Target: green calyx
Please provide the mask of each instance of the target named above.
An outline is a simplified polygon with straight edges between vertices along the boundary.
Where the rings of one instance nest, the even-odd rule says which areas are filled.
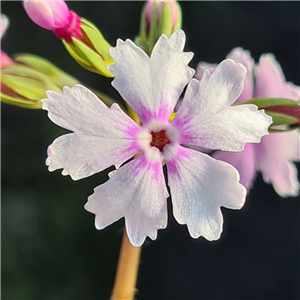
[[[92,72],[100,74],[107,77],[113,77],[112,73],[107,69],[108,65],[114,64],[114,61],[110,55],[109,50],[111,46],[104,38],[100,31],[98,30],[96,26],[85,19],[81,18],[82,23],[80,27],[84,34],[84,38],[81,40],[72,37],[73,44],[70,44],[63,40],[63,43],[66,49],[69,53],[77,62],[80,65],[84,68]]]

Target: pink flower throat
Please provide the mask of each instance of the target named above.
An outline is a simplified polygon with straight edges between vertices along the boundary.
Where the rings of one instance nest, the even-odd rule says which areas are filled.
[[[150,145],[157,148],[162,152],[165,145],[170,143],[170,140],[166,137],[165,132],[166,134],[166,130],[162,130],[158,132],[155,132],[151,131],[152,139]]]

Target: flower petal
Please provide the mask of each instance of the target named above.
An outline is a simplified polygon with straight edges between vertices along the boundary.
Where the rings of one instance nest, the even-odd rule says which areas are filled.
[[[244,88],[241,94],[238,98],[236,102],[240,102],[248,100],[252,98],[253,98],[254,86],[253,88],[254,83],[253,74],[254,60],[251,56],[249,51],[243,49],[243,48],[238,47],[233,49],[232,49],[230,53],[228,54],[226,58],[234,60],[236,63],[240,63],[247,68],[247,72],[246,77],[244,83]],[[196,78],[200,80],[202,77],[205,69],[208,69],[212,74],[217,66],[217,64],[209,64],[204,62],[200,62],[197,67],[197,71],[195,75]]]
[[[115,77],[112,84],[138,115],[144,124],[154,117],[167,121],[170,117],[182,91],[194,74],[194,70],[187,66],[193,55],[192,53],[186,53],[182,51],[185,43],[185,33],[181,30],[177,30],[169,39],[163,34],[159,39],[153,50],[150,59],[144,51],[129,40],[123,41],[118,39],[116,48],[111,48],[110,52],[116,64],[108,67]]]
[[[0,40],[6,31],[9,25],[9,20],[5,15],[1,13],[0,18]]]
[[[178,111],[174,119],[173,123],[181,133],[181,144],[199,146],[210,149],[219,149],[229,151],[241,151],[246,143],[255,143],[259,142],[261,137],[268,134],[267,130],[272,121],[271,117],[267,116],[263,110],[258,111],[255,105],[230,106],[239,96],[243,88],[243,81],[245,76],[246,70],[242,65],[236,63],[231,60],[224,60],[210,76],[209,71],[205,71],[200,82],[196,79],[192,79],[187,89],[183,102]]]
[[[254,60],[251,56],[250,52],[239,47],[235,48],[225,57],[233,60],[237,63],[240,63],[247,68],[247,72],[246,77],[244,83],[244,88],[241,94],[237,100],[236,102],[242,102],[250,99],[253,98],[254,88],[254,76],[253,72],[254,64]]]
[[[125,216],[125,223],[129,239],[134,246],[141,246],[148,235],[153,241],[157,238],[157,230],[167,227],[167,201],[168,194],[163,174],[161,162],[152,163],[146,159],[145,155],[140,156],[119,169],[113,172],[110,179],[102,185],[95,188],[94,194],[89,197],[85,209],[96,215],[95,223],[96,229],[102,229],[121,218]]]
[[[222,206],[233,209],[240,209],[244,203],[246,194],[246,190],[242,185],[238,183],[239,177],[238,172],[230,165],[224,162],[216,160],[205,154],[181,147],[178,147],[178,151],[176,158],[166,161],[168,173],[168,183],[170,187],[174,215],[177,221],[181,224],[187,224],[190,235],[194,238],[202,236],[209,240],[215,240],[219,238],[222,231],[222,226],[223,220],[220,208]]]
[[[203,75],[205,70],[207,70],[212,74],[217,66],[219,65],[217,64],[212,64],[200,61],[197,66],[195,76],[193,76],[199,80],[201,80],[201,79]]]
[[[254,158],[253,148],[252,144],[246,144],[244,150],[239,152],[216,151],[212,156],[217,160],[221,160],[228,163],[236,168],[240,175],[240,182],[243,186],[247,188],[247,190],[251,189],[256,174]]]
[[[257,170],[262,172],[262,175],[265,182],[273,184],[273,186],[276,191],[281,197],[298,196],[300,186],[297,177],[297,169],[291,161],[300,161],[300,153],[299,149],[300,141],[300,132],[295,130],[295,131],[280,133],[273,133],[268,136],[263,138],[260,144],[255,145],[255,150],[256,166]]]
[[[240,64],[236,64],[233,60],[225,60],[220,63],[211,75],[208,70],[204,71],[203,75],[200,81],[196,79],[191,80],[188,86],[182,103],[178,110],[175,120],[178,119],[184,119],[186,118],[191,119],[195,118],[201,121],[221,111],[225,108],[234,103],[241,93],[244,86],[243,82],[246,75],[246,68]]]
[[[23,3],[24,8],[26,12],[33,22],[41,27],[49,30],[53,30],[57,28],[64,27],[68,22],[69,11],[66,3],[63,0],[49,1],[24,0]]]
[[[81,85],[76,85],[71,88],[65,87],[63,95],[51,91],[47,91],[48,98],[42,100],[43,104],[43,109],[48,110],[48,115],[51,120],[58,125],[67,129],[74,131],[74,133],[61,136],[53,142],[48,151],[48,157],[46,163],[51,171],[62,168],[64,176],[68,174],[75,180],[89,176],[106,168],[112,165],[117,165],[123,163],[137,153],[140,149],[136,141],[136,136],[141,127],[135,123],[115,104],[109,108],[101,101],[91,91]]]
[[[260,57],[259,63],[256,68],[256,88],[255,97],[263,98],[264,97],[282,97],[290,99],[299,100],[300,94],[300,87],[296,86],[290,82],[286,82],[285,77],[281,68],[279,64],[276,60],[273,54],[265,54]]]

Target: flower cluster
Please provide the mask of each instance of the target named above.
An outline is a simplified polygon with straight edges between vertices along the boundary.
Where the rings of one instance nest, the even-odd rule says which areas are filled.
[[[52,122],[72,132],[56,138],[48,149],[46,163],[51,171],[62,169],[62,173],[77,181],[113,166],[115,170],[109,173],[109,181],[95,188],[84,208],[95,215],[95,227],[101,229],[124,217],[128,236],[133,246],[141,246],[147,237],[156,240],[158,230],[167,227],[167,201],[170,196],[174,216],[178,223],[186,225],[193,239],[202,236],[208,240],[216,240],[221,236],[223,219],[220,207],[239,210],[244,204],[247,192],[251,188],[257,171],[261,171],[265,181],[272,184],[279,195],[285,197],[299,195],[297,172],[293,161],[300,161],[299,145],[300,141],[299,131],[291,129],[300,125],[299,101],[300,88],[286,81],[279,65],[272,54],[264,54],[256,65],[249,52],[239,48],[234,48],[218,66],[200,62],[196,72],[189,65],[194,53],[184,51],[186,36],[181,27],[181,11],[178,1],[148,1],[143,8],[139,35],[132,41],[118,39],[115,47],[111,47],[96,26],[69,9],[63,0],[51,1],[24,0],[23,4],[28,16],[39,26],[52,31],[63,43],[68,52],[83,68],[107,77],[113,77],[112,84],[127,104],[127,113],[116,104],[106,100],[104,95],[99,97],[75,79],[43,59],[30,55],[20,56],[13,60],[1,51],[1,101],[28,108],[44,108]],[[1,37],[8,24],[8,19],[1,16]],[[206,152],[210,150],[216,151],[210,156]]]

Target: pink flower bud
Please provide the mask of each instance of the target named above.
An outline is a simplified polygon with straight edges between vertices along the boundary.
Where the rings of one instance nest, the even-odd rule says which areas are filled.
[[[80,26],[81,22],[79,16],[73,12],[69,10],[67,4],[62,0],[45,0],[41,1],[37,0],[24,0],[23,4],[26,11],[31,20],[41,27],[53,31],[57,37],[71,43],[71,37],[74,37],[78,39],[82,39],[83,35]]]
[[[83,35],[83,33],[80,27],[81,21],[79,17],[75,12],[71,11],[69,13],[69,19],[68,24],[64,27],[58,28],[54,30],[53,31],[56,36],[61,39],[63,39],[70,43],[71,41],[71,37],[73,37],[78,39],[82,39]]]
[[[174,0],[175,1],[170,0],[172,1],[148,1],[146,5],[145,10],[146,22],[149,24],[151,21],[151,16],[154,10],[156,9],[157,11],[157,22],[160,20],[162,9],[163,11],[164,5],[168,5],[171,12],[172,18],[172,27],[175,25],[178,19],[179,15],[179,8],[178,3]]]
[[[46,0],[42,1],[36,0],[26,0],[22,2],[26,12],[33,22],[42,27],[49,30],[53,30],[67,25],[69,18],[69,10],[67,4],[62,0]]]
[[[13,64],[14,63],[13,61],[5,52],[1,51],[0,62],[0,69],[2,69],[9,65]]]

